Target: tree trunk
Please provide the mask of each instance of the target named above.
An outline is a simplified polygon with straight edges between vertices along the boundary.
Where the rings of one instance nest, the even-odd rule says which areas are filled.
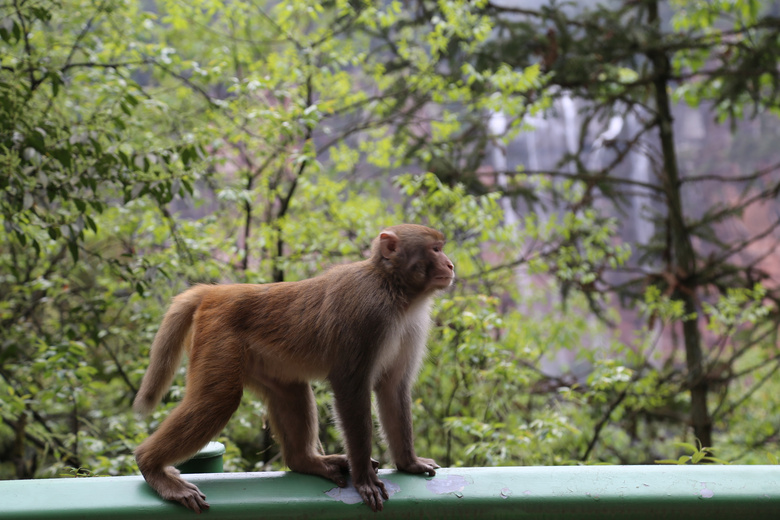
[[[669,265],[678,284],[675,290],[675,296],[683,301],[686,315],[698,314],[696,302],[697,283],[695,278],[696,258],[689,231],[683,218],[680,189],[679,173],[675,149],[670,101],[668,94],[668,85],[670,66],[668,57],[660,46],[648,52],[647,56],[652,63],[655,77],[654,87],[663,164],[662,177],[666,193],[671,249]],[[712,424],[707,405],[708,386],[703,373],[703,360],[701,338],[697,319],[687,319],[682,323],[688,373],[687,380],[691,398],[691,422],[695,437],[706,447],[712,447]],[[650,25],[656,28],[660,43],[661,30],[657,2],[649,2],[648,7],[648,20]]]

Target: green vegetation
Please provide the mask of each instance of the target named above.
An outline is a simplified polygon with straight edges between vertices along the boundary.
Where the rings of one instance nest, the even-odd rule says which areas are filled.
[[[359,259],[381,227],[403,221],[425,223],[445,232],[459,282],[437,302],[427,362],[416,385],[414,406],[418,451],[446,465],[776,461],[780,436],[778,327],[780,294],[768,262],[775,258],[780,222],[775,207],[780,187],[776,113],[780,107],[780,5],[752,0],[721,2],[656,1],[515,8],[504,2],[453,0],[378,3],[363,1],[0,0],[0,479],[80,474],[126,474],[137,471],[131,452],[182,396],[184,371],[150,421],[134,418],[129,407],[147,363],[149,346],[170,298],[193,282],[267,282],[308,278],[334,263]],[[577,139],[552,168],[488,168],[487,154],[529,132],[529,117],[553,117],[562,98],[579,100]],[[224,433],[228,471],[281,467],[277,449],[265,425],[263,403],[248,394]],[[684,105],[705,109],[711,128],[737,137],[708,156],[682,149],[673,111]],[[593,161],[593,133],[616,114],[639,122],[611,143],[609,161]],[[645,241],[626,232],[627,208],[638,191],[646,198],[651,233]],[[325,385],[317,387],[325,451],[341,451]],[[631,153],[646,156],[653,173],[644,181],[626,174]],[[487,122],[499,110],[508,124],[498,136]],[[507,202],[519,213],[516,224],[507,219]]]

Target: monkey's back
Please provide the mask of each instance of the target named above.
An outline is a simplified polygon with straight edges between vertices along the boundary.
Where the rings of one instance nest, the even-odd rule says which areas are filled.
[[[365,357],[374,355],[394,317],[393,305],[394,297],[378,280],[371,280],[373,273],[367,261],[335,267],[316,277],[300,281],[265,284],[233,284],[195,287],[189,291],[200,291],[201,300],[193,319],[192,358],[204,354],[197,352],[201,345],[221,345],[227,349],[241,349],[245,369],[252,373],[282,380],[324,379],[335,362],[343,366],[360,366]]]

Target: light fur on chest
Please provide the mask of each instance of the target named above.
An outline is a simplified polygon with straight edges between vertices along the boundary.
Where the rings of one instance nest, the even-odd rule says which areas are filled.
[[[432,301],[429,297],[410,307],[404,315],[396,324],[394,328],[380,346],[377,361],[374,365],[373,381],[389,372],[395,372],[410,376],[415,376],[425,352],[426,342],[430,325],[430,309]]]

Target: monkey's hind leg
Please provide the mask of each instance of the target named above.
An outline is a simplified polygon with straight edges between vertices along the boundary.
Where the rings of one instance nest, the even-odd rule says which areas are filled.
[[[269,384],[262,384],[260,392],[264,398],[269,414],[272,428],[281,446],[284,461],[291,470],[301,473],[317,475],[332,481],[340,487],[347,486],[346,474],[350,468],[346,454],[324,455],[318,438],[317,412],[315,398],[310,384],[302,382],[286,382],[274,381]]]
[[[205,495],[193,484],[184,480],[172,465],[186,460],[192,456],[222,430],[240,403],[242,391],[239,381],[232,383],[222,377],[215,381],[215,376],[210,376],[201,372],[198,377],[191,377],[184,399],[163,422],[159,429],[143,442],[135,451],[136,461],[146,481],[162,498],[178,502],[189,509],[198,513],[209,508]]]

